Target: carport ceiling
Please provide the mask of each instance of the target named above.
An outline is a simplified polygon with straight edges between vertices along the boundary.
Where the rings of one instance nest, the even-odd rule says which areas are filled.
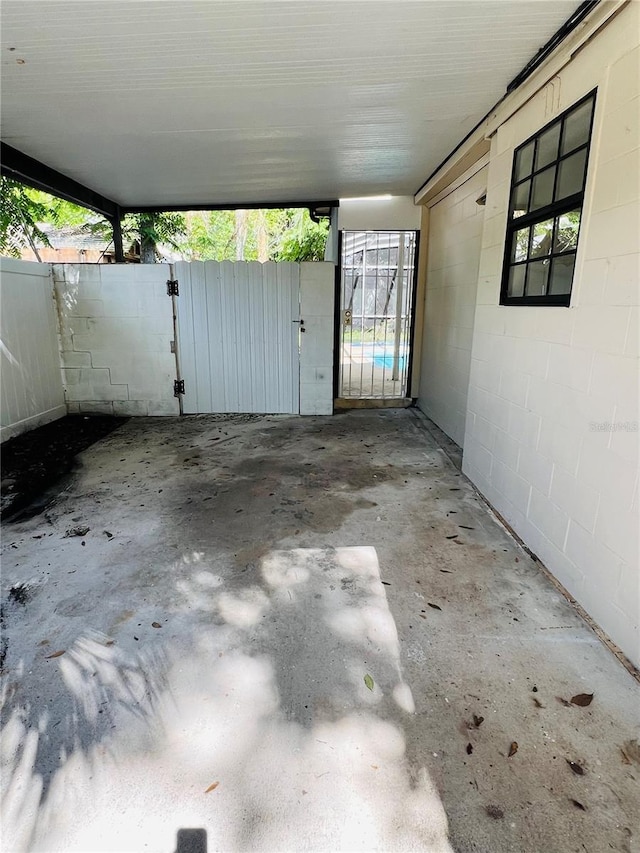
[[[52,0],[4,0],[2,7],[2,138],[6,143],[125,206],[296,201],[386,193],[414,194],[425,178],[504,93],[509,82],[580,5],[574,0],[497,0],[446,0],[366,0],[306,0],[253,2],[100,0],[81,3]]]

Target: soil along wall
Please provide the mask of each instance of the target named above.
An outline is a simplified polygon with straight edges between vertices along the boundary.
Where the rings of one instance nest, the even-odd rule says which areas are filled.
[[[1,320],[0,341],[2,378],[0,407],[1,417],[0,437],[2,441],[67,414],[59,367],[56,316],[50,265],[3,258],[1,262],[0,309]]]
[[[122,415],[179,415],[179,404],[173,393],[173,383],[176,376],[175,356],[172,352],[173,327],[171,298],[167,294],[168,266],[164,265],[54,265],[53,274],[59,315],[62,374],[69,413],[92,413]]]

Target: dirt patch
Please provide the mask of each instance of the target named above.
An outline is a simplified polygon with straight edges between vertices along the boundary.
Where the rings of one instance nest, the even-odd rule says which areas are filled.
[[[47,502],[41,500],[47,491],[73,469],[77,455],[116,429],[129,419],[124,418],[101,416],[67,416],[56,421],[33,430],[8,441],[3,445],[1,463],[2,496],[0,502],[0,513],[4,521],[12,521],[26,518],[39,513]]]

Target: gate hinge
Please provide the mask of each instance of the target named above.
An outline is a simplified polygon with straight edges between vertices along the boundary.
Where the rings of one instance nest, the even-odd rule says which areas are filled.
[[[175,280],[167,280],[167,294],[170,296],[179,296],[179,283],[177,279]]]
[[[177,380],[177,378],[174,382],[174,396],[178,397],[177,396],[185,394],[185,384],[184,380]]]

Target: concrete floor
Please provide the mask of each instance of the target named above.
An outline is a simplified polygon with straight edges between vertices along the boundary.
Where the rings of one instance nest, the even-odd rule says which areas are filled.
[[[3,678],[3,850],[202,852],[206,851],[371,850],[593,853],[640,850],[639,686],[491,515],[413,411],[351,412],[328,418],[230,416],[132,420],[82,455],[82,466],[40,516],[4,526],[3,627],[8,646]],[[588,708],[568,703],[579,693],[595,694]],[[91,528],[84,536],[64,536],[78,525]]]

